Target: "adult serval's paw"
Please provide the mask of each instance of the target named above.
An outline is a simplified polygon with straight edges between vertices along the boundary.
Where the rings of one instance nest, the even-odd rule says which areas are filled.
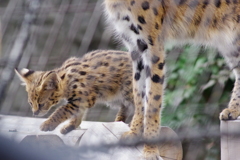
[[[68,133],[76,128],[75,125],[71,124],[68,124],[66,125],[60,130],[61,134],[65,134],[64,135]]]
[[[51,120],[47,120],[41,124],[40,129],[42,131],[51,131],[55,129],[58,125],[58,123],[50,121]]]
[[[239,115],[240,117],[240,113],[238,109],[233,109],[227,108],[223,110],[220,114],[219,119],[222,120],[234,120],[238,118]]]
[[[124,145],[133,145],[140,141],[141,139],[141,134],[131,131],[130,131],[123,133],[120,139],[120,143]]]
[[[163,160],[160,156],[158,148],[156,145],[149,145],[151,146],[144,147],[144,159],[149,160]]]

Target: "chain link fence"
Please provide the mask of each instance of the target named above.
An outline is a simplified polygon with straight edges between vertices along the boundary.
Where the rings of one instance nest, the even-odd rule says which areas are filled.
[[[112,37],[112,33],[107,30],[103,14],[102,0],[0,0],[0,17],[1,23],[0,42],[0,114],[31,117],[32,113],[27,100],[27,94],[24,87],[20,86],[20,81],[14,72],[14,68],[28,68],[34,70],[50,70],[59,67],[68,58],[72,56],[76,56],[80,57],[89,51],[100,49],[125,49],[120,47]],[[184,159],[215,159],[220,159],[219,121],[218,116],[221,110],[227,106],[234,80],[229,70],[224,64],[222,59],[215,50],[209,49],[185,46],[186,47],[172,47],[167,45],[167,62],[168,66],[167,73],[168,81],[165,98],[165,109],[163,112],[163,124],[170,126],[175,130],[180,137],[183,143],[184,155]],[[118,110],[110,109],[104,105],[99,105],[88,110],[83,120],[92,121],[113,121]],[[186,131],[192,132],[193,130],[199,133],[196,138],[192,136],[187,137]],[[207,132],[198,132],[204,130]]]

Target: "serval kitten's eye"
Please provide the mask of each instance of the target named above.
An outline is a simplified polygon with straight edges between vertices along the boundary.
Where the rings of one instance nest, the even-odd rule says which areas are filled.
[[[45,105],[43,104],[39,104],[38,107],[39,109]]]

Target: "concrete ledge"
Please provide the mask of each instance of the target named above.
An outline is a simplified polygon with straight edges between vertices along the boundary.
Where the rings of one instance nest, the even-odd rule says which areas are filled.
[[[132,147],[122,147],[118,145],[111,147],[111,144],[116,144],[119,140],[123,132],[129,131],[130,129],[126,123],[120,122],[110,122],[106,123],[102,122],[82,122],[81,128],[72,131],[66,135],[62,135],[60,132],[60,129],[63,124],[57,127],[54,131],[50,132],[44,132],[40,131],[39,126],[46,119],[34,118],[30,118],[11,116],[4,116],[0,115],[0,134],[4,136],[26,145],[32,145],[37,149],[51,148],[55,150],[60,147],[66,147],[66,145],[79,149],[78,153],[85,153],[80,155],[88,158],[91,157],[91,160],[111,160],[113,159],[118,160],[127,159],[143,159],[143,145]],[[160,156],[165,160],[181,160],[183,156],[182,150],[182,146],[180,140],[175,141],[165,141],[159,144],[159,148]],[[178,137],[176,133],[171,129],[167,127],[161,127],[160,136],[165,139],[171,140],[172,139],[176,140]],[[77,155],[71,151],[68,154],[74,159]]]
[[[221,133],[221,160],[238,160],[240,156],[240,119],[237,120],[221,121],[221,127],[220,125]]]

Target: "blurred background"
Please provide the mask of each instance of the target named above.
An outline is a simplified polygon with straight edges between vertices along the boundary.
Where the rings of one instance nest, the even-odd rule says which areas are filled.
[[[114,49],[127,50],[124,47],[119,45],[112,35],[106,28],[103,12],[102,1],[92,0],[0,0],[0,18],[1,22],[0,39],[0,114],[31,117],[32,113],[29,105],[27,101],[27,94],[24,87],[20,85],[20,81],[14,72],[14,68],[29,68],[33,70],[50,70],[60,66],[68,58],[72,56],[81,56],[90,51],[98,49]],[[201,160],[206,159],[211,160],[220,159],[220,152],[219,121],[218,116],[222,109],[227,107],[234,81],[234,77],[222,58],[215,49],[209,48],[186,45],[187,46],[177,47],[167,43],[166,49],[167,57],[167,80],[164,104],[165,109],[162,114],[162,125],[171,127],[177,134],[183,138],[184,159],[195,160]],[[88,110],[84,118],[87,121],[95,121],[110,122],[114,120],[117,110],[110,109],[104,105],[99,105]],[[201,137],[188,136],[188,135],[196,132],[201,133]]]

